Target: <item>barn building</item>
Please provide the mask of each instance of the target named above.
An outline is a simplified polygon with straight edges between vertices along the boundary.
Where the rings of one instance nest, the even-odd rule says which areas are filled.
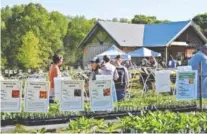
[[[116,45],[117,47],[125,52],[129,52],[141,47],[145,47],[155,51],[161,53],[166,62],[171,54],[174,58],[178,55],[182,57],[190,57],[195,50],[199,48],[203,45],[206,44],[207,40],[205,36],[201,33],[196,24],[192,21],[184,21],[164,23],[154,24],[133,24],[114,22],[98,21],[84,39],[83,39],[79,45],[79,47],[83,48],[83,66],[85,66],[88,62],[91,59],[113,45]]]

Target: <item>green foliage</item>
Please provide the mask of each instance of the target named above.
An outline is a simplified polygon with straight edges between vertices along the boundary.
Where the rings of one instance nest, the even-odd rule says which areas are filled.
[[[11,68],[14,67],[22,67],[27,68],[28,66],[24,62],[19,65],[19,58],[17,55],[19,49],[22,45],[22,39],[28,32],[32,32],[38,40],[40,45],[39,50],[39,57],[41,57],[42,62],[41,66],[48,66],[49,61],[48,60],[56,51],[63,50],[63,42],[62,40],[65,35],[67,31],[68,23],[68,18],[63,15],[57,12],[52,12],[50,13],[44,8],[39,4],[35,4],[31,3],[27,5],[20,5],[11,7],[2,8],[1,11],[2,23],[1,27],[2,33],[2,51],[1,49],[2,54],[6,59],[3,64]],[[37,62],[39,59],[37,57]],[[21,50],[24,51],[26,50]]]
[[[205,112],[187,113],[175,113],[167,111],[163,112],[159,111],[155,112],[150,112],[149,110],[149,112],[141,114],[140,116],[132,116],[132,115],[117,119],[119,120],[115,122],[108,122],[108,123],[102,119],[87,118],[83,117],[73,120],[71,120],[66,128],[62,129],[58,132],[65,133],[65,132],[70,133],[118,133],[122,132],[127,133],[206,133],[207,131],[207,113]],[[35,133],[45,133],[47,129],[43,128],[39,130],[30,130],[30,131],[25,129],[24,126],[17,124],[15,129],[11,131],[8,132],[13,133],[26,133],[30,132]]]
[[[130,23],[130,20],[126,18],[122,18],[118,19],[119,18],[113,18],[112,21],[115,22],[128,23]]]
[[[81,41],[86,35],[90,30],[95,23],[95,21],[94,19],[90,20],[88,20],[83,16],[77,16],[69,18],[68,28],[67,33],[64,39],[64,43],[65,53],[64,57],[70,57],[64,62],[69,63],[75,63],[76,61],[81,59],[82,53],[82,49],[81,49],[77,47]]]
[[[17,124],[16,123],[15,129],[11,131],[7,132],[10,133],[28,133],[28,132],[23,125]]]
[[[26,33],[22,38],[22,44],[19,49],[19,51],[17,55],[19,63],[21,63],[24,67],[28,69],[31,68],[36,68],[40,67],[40,66],[42,62],[41,58],[40,57],[40,50],[39,39],[34,36],[36,35],[32,34],[34,33],[30,31]]]
[[[207,126],[206,128],[207,122],[206,117],[207,119],[207,113],[201,113],[191,114],[179,113],[165,112],[161,112],[157,111],[159,112],[149,112],[148,114],[139,117],[137,116],[126,117],[121,119],[121,122],[128,122],[128,124],[125,124],[124,128],[126,128],[125,131],[126,132],[130,132],[131,130],[135,130],[140,133],[146,132],[149,133],[176,133],[180,132],[185,133],[190,133],[190,132],[194,133],[198,133],[205,132],[207,131]]]
[[[200,25],[201,30],[207,38],[207,13],[202,13],[204,14],[200,14],[194,17],[193,20],[199,27]]]
[[[139,15],[135,15],[133,19],[132,18],[132,23],[139,24],[148,24],[159,23],[163,23],[161,22],[165,23],[170,21],[167,20],[163,20],[165,21],[158,20],[155,16],[151,16]]]
[[[92,119],[94,118],[89,119],[82,117],[78,119],[74,120],[71,120],[67,128],[63,131],[61,132],[84,133],[94,133],[92,132],[101,133],[120,133],[121,131],[125,133],[136,133],[134,132],[141,133],[194,133],[202,133],[207,132],[207,113],[201,113],[189,114],[181,113],[163,112],[157,111],[159,112],[151,112],[145,113],[139,116],[127,116],[122,118],[117,122],[111,122],[107,123],[103,120]]]
[[[42,128],[38,130],[33,130],[29,132],[40,134],[42,134],[46,133],[47,129],[46,131],[46,128],[42,127],[44,128]]]

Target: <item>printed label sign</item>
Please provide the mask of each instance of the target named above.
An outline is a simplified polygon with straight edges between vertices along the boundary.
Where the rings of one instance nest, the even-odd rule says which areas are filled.
[[[19,81],[14,81],[10,80],[12,81],[1,81],[1,112],[20,112],[21,110],[21,82]]]
[[[27,112],[48,112],[49,106],[49,82],[45,81],[40,81],[34,80],[36,81],[28,81],[26,82],[25,95],[24,111]]]
[[[171,81],[170,80],[170,70],[165,70],[161,71],[155,71],[155,82],[156,90],[158,93],[161,92],[170,92]]]
[[[61,90],[61,81],[64,80],[71,80],[71,78],[69,77],[57,77],[55,78],[54,79],[54,88],[55,90],[54,91],[55,99],[59,101],[60,101],[60,97],[61,93],[60,94]]]
[[[189,100],[196,99],[197,93],[197,70],[194,70],[190,71],[186,71],[182,72],[178,71],[177,73],[176,84],[176,99],[179,100]]]
[[[191,71],[192,69],[192,67],[190,66],[178,66],[177,69],[179,71]]]
[[[91,110],[94,111],[100,111],[109,110],[113,110],[113,106],[112,93],[112,81],[110,80],[97,80],[93,81],[90,81],[89,86],[90,94],[90,98]]]
[[[62,80],[61,83],[61,87],[60,104],[60,110],[63,111],[84,111],[84,81],[67,80]]]

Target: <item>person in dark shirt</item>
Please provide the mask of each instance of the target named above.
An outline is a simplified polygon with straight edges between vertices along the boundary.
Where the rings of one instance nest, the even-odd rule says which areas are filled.
[[[90,63],[91,67],[91,71],[90,80],[96,80],[96,75],[100,75],[101,73],[101,69],[100,62],[99,58],[95,58],[91,60]]]
[[[125,66],[121,65],[122,61],[122,59],[120,55],[117,55],[116,60],[116,69],[119,76],[117,80],[115,80],[115,85],[116,89],[117,99],[118,101],[124,99],[126,92],[127,87],[128,89],[129,83],[129,74],[127,68]]]

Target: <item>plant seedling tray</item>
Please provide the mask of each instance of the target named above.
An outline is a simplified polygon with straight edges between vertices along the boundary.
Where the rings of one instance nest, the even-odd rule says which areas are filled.
[[[92,117],[98,119],[103,119],[108,120],[117,119],[117,117],[121,117],[128,116],[129,114],[129,113],[133,115],[140,115],[141,113],[141,111],[166,111],[166,110],[174,112],[187,112],[198,111],[198,109],[196,105],[192,105],[192,106],[179,107],[167,108],[158,108],[150,106],[144,108],[146,109],[142,110],[128,110],[127,108],[122,111],[117,111],[107,112],[107,111],[99,113],[100,112],[91,113],[93,112],[85,112],[81,115],[72,115],[56,117],[42,118],[30,118],[24,119],[20,118],[14,119],[1,120],[1,126],[6,126],[11,125],[20,124],[28,126],[46,125],[53,124],[59,124],[68,122],[72,119],[75,119],[80,117],[83,116],[87,118],[91,118]]]

